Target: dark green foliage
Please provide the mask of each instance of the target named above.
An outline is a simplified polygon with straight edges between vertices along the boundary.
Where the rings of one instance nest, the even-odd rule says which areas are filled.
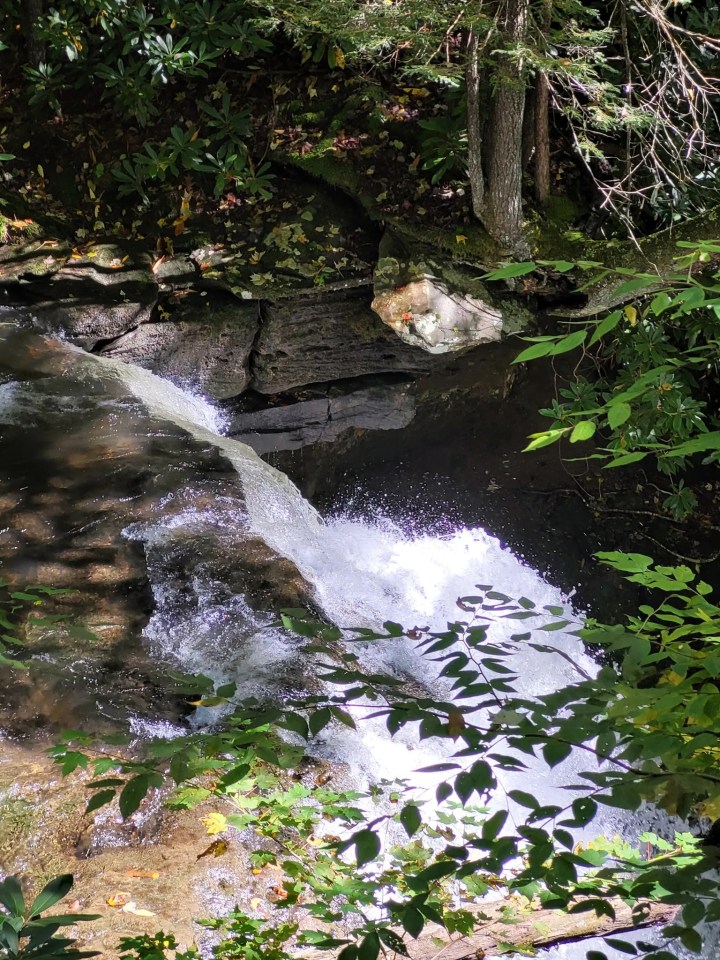
[[[541,413],[552,421],[548,429],[531,435],[528,452],[567,439],[571,443],[593,440],[597,446],[588,458],[605,460],[604,467],[619,467],[651,458],[673,486],[662,506],[679,520],[692,513],[698,500],[679,475],[693,462],[716,463],[720,455],[720,419],[717,410],[720,367],[718,357],[720,276],[711,263],[720,246],[711,240],[697,243],[681,242],[676,271],[666,277],[625,268],[606,269],[596,262],[577,263],[577,269],[589,275],[588,287],[618,279],[609,296],[616,302],[627,301],[625,306],[588,321],[573,322],[571,332],[525,338],[531,343],[514,361],[520,363],[579,350],[587,362],[576,365],[573,378],[559,388],[557,397]],[[487,280],[519,276],[538,268],[566,271],[573,264],[546,262],[514,264],[487,275]]]
[[[37,896],[30,906],[26,906],[19,879],[14,876],[7,876],[0,884],[0,901],[6,912],[0,916],[0,957],[6,960],[53,960],[61,958],[68,960],[97,956],[95,952],[80,951],[75,948],[73,939],[56,935],[62,927],[71,926],[79,922],[94,920],[97,916],[75,914],[44,917],[40,916],[66,896],[72,887],[74,878],[66,873],[50,881]]]

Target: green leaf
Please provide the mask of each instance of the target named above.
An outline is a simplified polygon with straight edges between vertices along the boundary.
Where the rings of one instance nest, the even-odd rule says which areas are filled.
[[[658,284],[659,277],[650,275],[640,275],[626,281],[613,290],[613,296],[617,296],[624,297],[625,295],[645,288],[652,284]]]
[[[569,439],[571,443],[588,440],[592,438],[596,431],[596,425],[594,421],[579,421],[574,427],[570,435]]]
[[[603,465],[603,469],[618,467],[628,465],[644,459],[647,454],[645,452],[635,451],[619,456],[615,457],[607,463]]]
[[[536,268],[535,262],[521,262],[508,264],[484,275],[482,279],[487,280],[499,280],[520,277],[532,273]]]
[[[408,804],[400,811],[400,821],[409,837],[412,837],[420,827],[422,823],[422,817],[419,808],[414,804]]]
[[[598,323],[592,335],[588,345],[592,346],[608,333],[612,331],[618,324],[623,316],[622,311],[614,311]]]
[[[484,841],[494,840],[498,836],[504,825],[508,817],[508,811],[504,810],[499,810],[488,819],[482,826],[482,837]]]
[[[590,797],[581,797],[572,802],[571,807],[574,819],[561,822],[565,826],[585,826],[594,818],[597,812],[597,804],[595,800]]]
[[[587,337],[588,330],[582,329],[570,334],[562,339],[553,349],[552,354],[554,356],[560,355],[570,351],[582,345]]]
[[[554,429],[531,435],[531,441],[523,450],[523,452],[530,452],[542,448],[558,441],[564,435],[570,432],[570,427]]]
[[[422,914],[414,906],[408,906],[400,915],[400,921],[405,931],[414,938],[418,937],[424,928],[425,920]]]
[[[7,876],[0,884],[0,903],[8,910],[11,915],[20,917],[24,915],[25,905],[21,887],[17,877],[13,876]]]
[[[514,358],[513,363],[521,363],[542,357],[548,356],[552,354],[555,347],[556,341],[552,340],[539,343],[535,343],[521,352],[518,356]]]
[[[543,746],[542,751],[545,761],[550,767],[554,767],[564,760],[570,755],[572,748],[570,744],[556,740],[551,740]]]
[[[696,929],[684,928],[679,935],[679,939],[685,948],[693,952],[700,954],[702,950],[703,943],[701,934]]]
[[[356,859],[358,868],[374,860],[379,854],[381,850],[381,843],[379,838],[375,832],[367,828],[355,834],[353,840],[356,852]]]
[[[682,914],[684,923],[688,927],[696,927],[699,923],[705,919],[706,911],[705,904],[700,900],[693,900],[683,906]]]
[[[358,960],[376,960],[380,951],[380,940],[377,931],[370,931],[363,939],[358,947]]]
[[[632,410],[629,404],[622,402],[616,404],[610,405],[607,416],[609,425],[612,429],[616,429],[628,420],[631,416]]]
[[[56,877],[49,882],[42,890],[34,900],[30,908],[30,918],[34,917],[44,912],[67,895],[73,885],[73,876],[70,874],[64,874]]]
[[[524,791],[518,790],[512,790],[507,795],[515,802],[522,806],[535,810],[539,805],[537,799],[532,795]]]
[[[620,939],[605,937],[605,943],[613,949],[619,952],[629,955],[637,955],[638,951],[637,947],[632,943]]]
[[[436,799],[439,804],[445,801],[452,793],[452,787],[446,782],[442,782],[436,789]]]
[[[149,776],[146,774],[138,774],[127,782],[120,794],[119,801],[119,808],[123,819],[126,819],[136,811],[147,794],[150,785]]]
[[[594,911],[597,916],[606,916],[613,920],[615,919],[615,911],[611,904],[606,900],[598,898],[589,898],[573,904],[568,908],[568,913],[573,914]]]
[[[88,814],[111,802],[115,797],[115,792],[113,789],[99,790],[91,797],[86,806],[85,813]]]
[[[394,952],[406,957],[408,956],[407,948],[402,938],[392,929],[382,927],[377,930],[380,939],[388,948]]]
[[[332,715],[329,708],[324,707],[311,715],[308,723],[310,734],[314,736],[327,726],[332,721]]]

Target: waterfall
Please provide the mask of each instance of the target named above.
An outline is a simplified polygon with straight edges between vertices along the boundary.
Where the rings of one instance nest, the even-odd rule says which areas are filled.
[[[439,536],[414,530],[412,525],[348,514],[322,518],[285,475],[264,462],[249,446],[222,435],[222,419],[213,405],[134,365],[92,356],[65,345],[76,387],[67,397],[47,385],[41,401],[61,415],[82,415],[87,404],[106,404],[110,416],[128,393],[146,410],[148,432],[168,421],[201,443],[219,450],[236,471],[239,492],[195,503],[196,488],[182,489],[183,477],[173,495],[183,502],[180,509],[125,526],[126,536],[143,542],[156,608],[145,633],[151,650],[184,670],[237,681],[240,694],[261,694],[279,684],[294,685],[294,671],[302,671],[294,640],[275,626],[273,616],[252,610],[243,596],[233,592],[217,570],[202,562],[193,569],[193,609],[180,606],[175,583],[167,574],[166,559],[174,544],[210,534],[231,554],[235,536],[256,536],[294,564],[313,589],[317,602],[329,620],[343,627],[364,626],[379,627],[385,619],[442,630],[447,622],[462,619],[455,599],[475,592],[475,583],[487,583],[512,597],[527,596],[538,605],[570,605],[570,600],[482,529],[459,529]],[[416,771],[439,757],[433,742],[419,743],[409,734],[390,742],[380,723],[365,728],[361,742],[348,730],[326,730],[315,749],[329,759],[352,760],[361,776],[418,779]],[[549,640],[566,656],[554,656],[525,649],[517,658],[518,690],[528,695],[546,692],[579,678],[575,667],[592,674],[596,666],[574,636],[557,631]],[[442,684],[408,641],[369,645],[362,653],[362,663],[442,689]],[[23,422],[40,414],[34,382],[3,384],[0,379],[0,421]],[[540,802],[550,802],[584,764],[572,755],[564,764],[538,775],[532,786]],[[597,943],[564,946],[545,954],[555,960],[578,960]],[[493,625],[490,636],[501,641],[517,630],[510,620]],[[609,814],[603,819],[607,828],[620,830],[623,826]],[[623,955],[602,947],[609,959]],[[503,782],[507,788],[519,785],[508,777]]]

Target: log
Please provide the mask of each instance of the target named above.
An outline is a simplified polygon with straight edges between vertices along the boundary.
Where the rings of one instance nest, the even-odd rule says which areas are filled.
[[[700,215],[636,241],[608,242],[593,241],[583,245],[583,258],[596,260],[611,268],[619,266],[647,273],[657,273],[658,280],[639,291],[617,296],[615,291],[625,278],[615,275],[605,278],[586,290],[587,302],[579,307],[557,307],[548,312],[550,316],[566,319],[578,319],[597,316],[645,295],[656,292],[664,287],[667,276],[678,272],[674,260],[687,251],[677,247],[677,241],[699,242],[703,240],[720,241],[720,206],[716,206]],[[708,265],[697,264],[695,272],[707,269]]]
[[[642,913],[638,916],[617,897],[608,901],[615,911],[615,920],[605,916],[599,917],[593,912],[570,914],[560,910],[534,909],[519,915],[517,923],[503,921],[502,914],[509,907],[506,900],[484,906],[476,929],[470,936],[453,939],[445,930],[435,925],[428,925],[416,941],[408,943],[410,960],[476,960],[507,953],[509,945],[518,949],[527,948],[534,950],[550,947],[565,942],[632,931],[673,921],[678,908],[674,905],[644,903]]]

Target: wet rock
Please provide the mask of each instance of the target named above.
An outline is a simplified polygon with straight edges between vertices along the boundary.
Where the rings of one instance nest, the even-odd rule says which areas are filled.
[[[461,350],[481,344],[499,340],[502,332],[502,313],[496,308],[469,294],[450,291],[447,286],[431,276],[423,276],[397,288],[378,292],[372,302],[372,309],[404,342],[433,354],[439,354]]]
[[[388,327],[382,324],[370,308],[371,293],[368,288],[312,293],[303,296],[263,303],[262,326],[255,346],[251,386],[260,393],[267,394],[285,391],[301,385],[320,383],[363,375],[390,372],[427,372],[433,368],[433,361],[426,352],[413,345],[403,344]]]
[[[70,244],[59,241],[38,241],[21,245],[0,244],[0,284],[6,284],[10,288],[31,283],[42,277],[48,277],[57,272],[67,261],[71,254]]]
[[[237,411],[230,415],[228,427],[230,434],[252,446],[260,454],[276,451],[294,449],[318,442],[332,442],[348,429],[392,430],[407,426],[414,416],[415,404],[409,381],[383,383],[379,381],[368,384],[364,381],[352,388],[344,384],[328,384],[302,391],[301,396],[291,395],[285,403],[254,410]]]
[[[159,321],[145,323],[97,351],[122,361],[132,362],[168,378],[181,385],[201,392],[218,400],[242,394],[250,381],[249,358],[259,325],[259,314],[257,303],[239,301],[236,297],[216,293],[212,296],[194,293],[163,309]]]
[[[24,294],[41,328],[49,332],[64,334],[74,343],[88,350],[95,348],[99,342],[115,338],[149,320],[157,299],[157,286],[151,270],[150,253],[109,244],[97,244],[78,256],[74,256],[52,275],[40,277],[27,285]]]

